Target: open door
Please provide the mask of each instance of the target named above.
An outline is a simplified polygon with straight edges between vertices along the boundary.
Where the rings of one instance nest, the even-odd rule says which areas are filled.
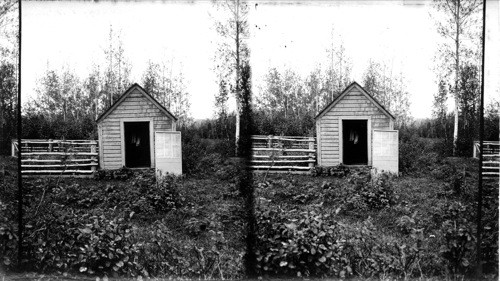
[[[343,164],[350,165],[368,165],[368,133],[367,120],[342,120],[342,131],[343,149],[342,153],[343,157]]]
[[[373,130],[373,167],[380,171],[390,172],[398,174],[399,157],[399,153],[398,130]]]
[[[181,139],[181,133],[174,131],[162,131],[160,132],[155,132],[155,162],[157,174],[173,173],[178,175],[182,174],[182,162]]]
[[[151,168],[150,137],[149,126],[149,122],[124,122],[124,126],[125,166],[129,168]]]

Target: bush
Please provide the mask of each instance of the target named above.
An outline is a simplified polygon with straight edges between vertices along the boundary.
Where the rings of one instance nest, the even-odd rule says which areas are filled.
[[[475,238],[473,230],[474,225],[470,220],[474,213],[466,206],[459,202],[451,202],[441,207],[441,213],[437,214],[443,222],[439,231],[442,237],[441,243],[440,254],[445,260],[449,269],[452,274],[465,274],[469,268],[474,250],[474,244]]]
[[[441,230],[444,240],[439,252],[447,262],[449,270],[455,275],[459,273],[464,274],[471,264],[472,254],[474,250],[474,244],[475,238],[473,235],[473,225],[466,220],[459,221],[453,220],[448,220],[443,223]]]
[[[91,274],[98,274],[134,276],[143,274],[142,267],[139,263],[138,256],[138,246],[129,242],[132,228],[129,222],[124,218],[108,218],[104,215],[93,215],[71,211],[54,203],[51,212],[44,212],[43,217],[26,225],[27,231],[26,240],[28,259],[32,261],[31,265],[35,270],[50,271],[84,272]]]
[[[167,174],[157,180],[153,172],[147,171],[133,173],[125,184],[121,179],[103,183],[99,180],[86,180],[82,184],[70,179],[39,179],[26,182],[26,206],[31,206],[26,212],[26,245],[28,253],[27,258],[33,269],[41,271],[66,271],[75,273],[100,274],[127,276],[147,275],[138,255],[142,244],[134,241],[131,236],[137,222],[144,223],[152,222],[156,218],[186,205],[185,200],[179,189],[179,177]],[[120,171],[116,173],[106,171],[104,175],[125,174]]]
[[[399,150],[399,169],[402,174],[425,174],[429,172],[429,167],[436,163],[439,155],[436,151],[436,144],[426,139],[419,138],[416,133],[404,130],[400,131]]]
[[[373,209],[381,209],[387,207],[389,207],[395,203],[394,190],[390,179],[390,175],[384,173],[379,175],[368,184],[362,186],[359,192],[369,207]]]
[[[352,208],[364,210],[364,204],[371,209],[379,210],[383,208],[391,206],[395,203],[394,189],[391,180],[391,175],[386,173],[382,173],[376,176],[372,179],[368,172],[363,170],[354,173],[348,177],[348,182],[355,184],[354,193],[351,198],[348,198],[348,202]]]
[[[17,229],[14,218],[13,213],[8,211],[14,206],[9,206],[1,201],[0,202],[0,264],[0,268],[8,268],[12,266],[12,262],[17,252],[17,248],[18,238],[16,233]]]
[[[0,269],[9,269],[15,267],[15,258],[17,254],[18,237],[17,236],[17,188],[17,165],[15,159],[10,157],[0,157],[0,227]]]
[[[257,256],[259,272],[264,275],[289,277],[294,276],[338,277],[360,276],[365,278],[382,277],[389,275],[399,277],[412,277],[416,270],[421,259],[420,250],[422,235],[416,232],[405,242],[395,240],[378,233],[370,220],[353,224],[343,224],[336,221],[333,214],[325,213],[318,210],[301,211],[293,210],[286,210],[280,207],[258,210],[258,245]]]
[[[206,279],[221,278],[237,278],[241,276],[241,258],[242,254],[235,253],[230,250],[227,242],[222,231],[217,231],[211,230],[207,232],[207,241],[201,246],[189,241],[182,241],[172,233],[170,228],[163,220],[158,222],[146,228],[134,230],[133,235],[134,243],[139,245],[139,259],[144,266],[145,271],[151,276],[188,277],[192,278],[199,277]]]
[[[342,244],[338,236],[337,224],[331,220],[328,214],[315,213],[315,211],[307,212],[286,211],[280,208],[274,210],[267,210],[260,213],[257,218],[259,231],[258,236],[259,244],[257,253],[258,267],[262,274],[280,276],[339,276],[344,277],[352,274],[352,270],[347,259],[342,256]]]
[[[88,180],[89,182],[81,184],[70,180],[63,181],[56,183],[50,180],[37,180],[28,184],[39,190],[46,190],[47,202],[55,202],[62,205],[70,206],[77,209],[112,209],[116,212],[129,215],[132,212],[141,219],[145,221],[151,221],[170,211],[185,205],[185,199],[180,191],[179,177],[168,174],[162,177],[157,181],[153,171],[136,171],[130,175],[128,181],[125,183],[121,177],[123,169],[114,171],[105,171],[103,175],[121,175],[117,181],[107,181],[101,184],[101,180]]]
[[[203,128],[199,128],[195,125],[181,128],[182,134],[182,152],[183,171],[185,174],[190,175],[204,176],[213,175],[225,161],[229,157],[234,156],[235,147],[234,144],[234,139],[215,139],[213,135],[209,134],[207,136],[203,136]]]
[[[119,169],[109,170],[102,170],[104,169],[99,170],[94,173],[94,178],[97,180],[110,180],[114,179],[121,180],[126,180],[134,176],[134,171],[128,168],[124,167],[123,167]],[[149,173],[154,173],[154,171],[150,169]],[[135,173],[143,173],[141,172],[143,171],[139,172],[136,171]]]
[[[313,168],[312,172],[313,176],[332,176],[340,178],[344,177],[349,174],[350,169],[342,164],[338,164],[340,165],[330,167],[324,166],[317,166]]]

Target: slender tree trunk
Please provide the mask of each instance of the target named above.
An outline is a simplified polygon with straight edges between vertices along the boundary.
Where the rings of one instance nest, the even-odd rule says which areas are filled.
[[[64,100],[63,103],[63,120],[65,123],[66,119],[66,100]]]
[[[240,129],[240,112],[241,108],[240,103],[240,85],[239,81],[240,77],[240,45],[239,38],[240,32],[239,28],[240,24],[239,19],[239,0],[236,0],[236,83],[235,87],[236,93],[235,97],[236,97],[236,120],[235,143],[235,156],[238,157],[239,155],[239,151]]]
[[[453,145],[453,156],[456,156],[457,152],[458,133],[459,113],[458,89],[459,71],[459,62],[460,57],[459,52],[460,43],[459,39],[460,29],[460,0],[458,0],[456,7],[456,33],[455,46],[456,50],[455,71],[455,89],[454,94],[455,98],[454,115],[454,122]]]
[[[97,120],[98,116],[98,98],[96,94],[94,105],[95,103],[95,120]]]

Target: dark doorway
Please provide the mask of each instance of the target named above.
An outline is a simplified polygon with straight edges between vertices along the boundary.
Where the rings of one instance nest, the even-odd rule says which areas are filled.
[[[149,122],[124,122],[125,142],[125,166],[131,168],[136,168],[151,167],[150,142]]]
[[[367,130],[367,120],[342,120],[343,140],[343,163],[347,165],[368,165]]]

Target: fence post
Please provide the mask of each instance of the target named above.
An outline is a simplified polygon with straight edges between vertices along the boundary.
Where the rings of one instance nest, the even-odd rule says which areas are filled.
[[[15,152],[15,142],[13,138],[11,141],[11,155],[12,157],[16,157],[17,154]]]
[[[96,153],[96,145],[94,142],[91,146],[91,153]],[[94,155],[92,155],[91,158],[91,164],[97,163],[96,159],[98,158]],[[94,165],[92,165],[91,168],[92,171],[96,171],[96,166]]]
[[[51,139],[47,140],[49,141],[48,152],[53,152],[53,140]]]
[[[268,148],[272,148],[272,135],[268,135],[267,138],[268,138],[267,143]]]
[[[314,168],[314,162],[311,160],[314,160],[314,152],[309,152],[309,161],[308,165],[310,169]],[[309,139],[309,150],[314,150],[314,139],[315,138],[311,137]]]

